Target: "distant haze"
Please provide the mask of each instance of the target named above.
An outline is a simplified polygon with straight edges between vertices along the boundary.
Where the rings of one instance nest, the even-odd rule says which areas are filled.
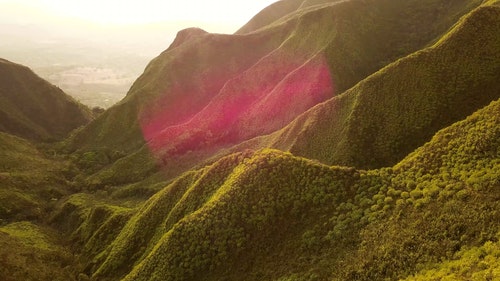
[[[218,33],[233,33],[248,21],[257,13],[276,0],[230,1],[183,0],[179,1],[145,0],[88,0],[84,1],[58,0],[0,0],[0,57],[25,65],[31,68],[39,75],[60,87],[68,93],[89,106],[109,107],[121,99],[135,79],[140,75],[149,61],[169,46],[178,31],[188,27],[199,27],[209,32]]]
[[[76,20],[98,24],[111,25],[161,23],[169,22],[172,26],[190,23],[211,32],[232,33],[262,9],[277,0],[230,1],[220,0],[189,0],[175,1],[153,0],[80,0],[73,1],[63,0],[0,0],[0,21],[10,20],[20,23],[32,23],[41,21],[58,21],[62,23]]]

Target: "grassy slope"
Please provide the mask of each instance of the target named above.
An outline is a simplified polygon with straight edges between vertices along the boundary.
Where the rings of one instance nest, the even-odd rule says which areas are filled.
[[[50,158],[28,141],[5,133],[0,133],[0,280],[75,280],[76,275],[75,260],[72,254],[64,245],[62,237],[56,232],[45,226],[49,215],[55,207],[58,201],[69,193],[74,192],[68,179],[73,173],[71,168],[66,161],[51,157]]]
[[[78,275],[74,256],[64,243],[58,232],[46,226],[49,215],[61,199],[76,190],[71,182],[77,171],[68,161],[58,155],[50,144],[34,144],[38,141],[55,141],[63,139],[73,130],[89,122],[92,118],[91,111],[68,96],[59,89],[40,78],[28,68],[5,60],[0,59],[0,280],[76,280]]]
[[[206,34],[197,30],[188,30],[178,36],[190,39],[185,42],[179,41],[153,61],[131,89],[126,99],[105,113],[70,140],[68,148],[84,151],[92,150],[106,159],[94,167],[108,167],[93,177],[93,182],[100,183],[101,187],[125,183],[120,177],[122,171],[130,171],[130,165],[124,164],[140,159],[149,159],[151,165],[133,167],[138,175],[130,180],[135,181],[155,172],[154,157],[163,157],[164,170],[169,178],[179,175],[204,159],[213,155],[221,148],[281,128],[299,114],[322,100],[310,100],[305,94],[314,88],[308,86],[298,98],[288,98],[286,85],[296,82],[311,63],[326,58],[334,89],[329,96],[342,92],[391,61],[421,48],[442,34],[463,14],[478,5],[479,1],[456,1],[452,4],[437,0],[427,1],[423,4],[418,1],[371,0],[367,1],[349,1],[336,4],[332,1],[318,5],[308,2],[305,7],[256,32],[243,35],[220,35]],[[267,88],[251,95],[250,107],[242,111],[234,122],[224,125],[225,130],[218,132],[215,128],[223,118],[221,107],[228,98],[237,99],[263,85]],[[148,122],[159,131],[168,128],[153,143],[159,150],[150,156],[145,146],[140,124]],[[297,60],[298,67],[283,73],[275,69],[285,62]],[[294,101],[287,109],[280,111],[269,105],[289,100]],[[118,158],[109,156],[115,150],[119,156],[138,151],[123,161],[114,163]],[[178,136],[175,132],[185,127],[187,133]],[[399,11],[412,11],[410,16]],[[252,126],[255,122],[267,126]],[[181,155],[169,154],[181,150]]]
[[[273,22],[299,9],[301,4],[302,4],[303,0],[291,0],[287,1],[278,1],[270,5],[257,14],[247,23],[236,32],[236,34],[243,34],[253,32],[263,27],[267,26]]]
[[[464,18],[447,34],[432,46],[402,59],[384,68],[341,95],[315,107],[298,118],[283,130],[270,136],[250,141],[246,145],[250,147],[261,146],[269,146],[284,150],[289,150],[295,154],[319,160],[325,163],[349,165],[366,168],[392,165],[401,159],[412,150],[427,141],[438,130],[462,118],[500,96],[499,73],[500,57],[497,51],[500,47],[500,40],[496,33],[500,27],[500,12],[498,7],[482,6]]]
[[[271,150],[261,151],[226,167],[226,172],[210,174],[209,170],[196,172],[197,178],[187,173],[181,185],[173,184],[149,201],[125,227],[115,247],[121,247],[121,254],[115,253],[113,263],[134,254],[140,240],[147,249],[141,260],[124,280],[308,280],[312,279],[367,280],[395,279],[404,277],[441,260],[460,256],[459,250],[466,247],[480,247],[488,241],[496,241],[498,216],[499,172],[500,101],[496,101],[468,118],[437,133],[431,141],[410,155],[393,168],[368,171],[334,166],[330,167],[285,153]],[[117,278],[111,266],[105,265],[95,277],[102,278],[108,267],[111,279]],[[150,237],[146,240],[130,234],[148,228]],[[136,246],[127,249],[133,240]],[[180,192],[177,196],[171,197],[172,192]],[[164,200],[175,200],[165,205]]]
[[[262,28],[265,28],[274,23],[285,18],[290,18],[290,15],[304,9],[308,8],[312,6],[321,4],[330,3],[340,2],[343,0],[338,0],[334,1],[330,0],[286,0],[284,1],[278,1],[270,5],[257,14],[247,23],[236,32],[236,34],[244,34],[257,31]]]
[[[481,246],[466,248],[458,252],[454,255],[452,260],[446,261],[429,266],[418,273],[403,280],[410,281],[433,280],[472,280],[476,281],[487,280],[496,280],[500,279],[500,246],[498,241],[500,237],[486,242]]]
[[[156,244],[163,234],[185,216],[193,212],[201,206],[205,204],[241,160],[249,156],[246,154],[235,154],[222,159],[216,163],[199,171],[187,173],[177,179],[149,200],[129,222],[111,246],[104,252],[106,259],[96,274],[99,278],[109,277],[114,278],[127,273],[131,270],[134,263],[152,250],[152,246]],[[151,231],[143,231],[147,228]]]
[[[75,263],[79,271],[85,274],[89,274],[96,270],[95,264],[100,264],[101,260],[100,253],[114,241],[135,210],[138,202],[117,201],[110,198],[104,193],[90,194],[79,193],[66,198],[60,202],[50,217],[50,225],[60,233],[66,237],[66,241],[71,247],[74,253],[78,254],[78,261]]]
[[[235,88],[234,92],[223,90],[211,100],[226,102],[228,96],[234,97],[252,90],[256,86],[277,83],[275,88],[269,93],[264,88],[249,101],[250,107],[244,109],[233,123],[225,124],[223,132],[220,136],[210,123],[218,124],[218,118],[223,108],[207,106],[187,123],[180,125],[184,132],[179,139],[168,134],[165,143],[154,143],[162,148],[160,155],[167,166],[165,170],[175,172],[178,162],[189,162],[189,158],[195,158],[199,162],[222,147],[270,132],[285,125],[304,110],[322,100],[309,101],[307,94],[313,86],[303,90],[301,95],[289,98],[286,87],[280,88],[294,80],[292,72],[283,78],[275,81],[271,78],[281,71],[271,67],[286,68],[277,62],[293,60],[303,55],[308,63],[319,58],[325,58],[333,84],[332,94],[341,93],[388,62],[421,48],[443,32],[456,21],[459,16],[478,3],[467,1],[455,2],[452,6],[439,1],[430,1],[424,5],[411,2],[404,3],[392,1],[371,1],[367,2],[351,1],[338,4],[325,4],[301,10],[289,16],[287,20],[262,30],[261,34],[282,26],[294,25],[293,32],[282,45],[238,77],[227,82],[225,88]],[[168,152],[182,147],[186,144],[190,155],[184,155],[169,157]],[[287,104],[287,99],[300,100],[301,108]],[[414,11],[411,17],[401,16],[400,11],[407,9]],[[306,74],[293,70],[306,79],[315,80]],[[272,74],[268,73],[270,64]],[[188,144],[195,141],[195,146]],[[176,163],[173,167],[168,163]],[[368,43],[371,47],[365,48]]]
[[[41,227],[29,222],[17,222],[0,227],[0,276],[1,280],[8,281],[27,280],[25,281],[47,281],[51,280],[64,281],[76,280],[76,275],[71,266],[74,261],[71,253],[66,249],[60,246],[61,242],[56,239],[59,236],[51,230]]]
[[[195,36],[189,37],[181,31],[178,36],[191,38],[184,42],[177,42],[175,48],[170,48],[161,54],[148,65],[143,75],[138,78],[123,101],[110,109],[70,140],[70,147],[88,149],[113,146],[128,152],[139,148],[144,142],[138,118],[144,113],[143,118],[148,119],[160,110],[170,111],[174,110],[178,113],[177,120],[183,120],[191,116],[206,105],[215,93],[219,91],[227,80],[249,67],[275,47],[283,40],[284,32],[279,30],[266,34],[260,34],[246,37],[235,40],[229,35],[203,34],[196,32]],[[209,73],[209,78],[215,80],[208,84],[203,73]],[[173,104],[177,99],[181,98],[182,102]],[[189,94],[193,95],[186,99],[182,97]]]
[[[191,29],[179,32],[178,37],[187,39],[176,40],[175,44],[150,63],[141,77],[136,81],[123,101],[108,110],[98,118],[68,140],[66,147],[70,152],[77,149],[82,152],[76,154],[78,161],[84,157],[85,153],[92,156],[93,167],[106,168],[91,180],[101,187],[125,182],[123,172],[132,170],[139,174],[130,181],[135,182],[148,176],[156,171],[155,160],[149,152],[140,126],[141,120],[146,123],[161,111],[173,113],[167,115],[177,120],[187,119],[209,103],[214,93],[218,92],[227,80],[254,64],[263,56],[278,46],[287,32],[280,29],[264,34],[258,34],[236,39],[228,35],[207,34]],[[173,120],[163,120],[159,117],[151,124],[168,124]],[[145,165],[131,167],[127,163],[144,162],[137,159],[147,159]],[[122,161],[115,162],[125,155]],[[114,163],[113,167],[108,165]]]
[[[31,219],[35,220],[43,218],[53,205],[52,201],[59,199],[72,191],[68,179],[73,173],[71,166],[65,161],[61,161],[54,159],[50,159],[42,152],[31,143],[23,139],[10,135],[4,133],[0,133],[0,221],[7,222],[19,220]]]
[[[498,223],[500,216],[498,210],[500,189],[499,174],[499,142],[500,101],[497,100],[465,120],[457,123],[437,133],[430,142],[414,152],[393,168],[390,188],[380,190],[378,200],[394,202],[395,209],[384,214],[385,204],[377,203],[375,210],[382,210],[379,219],[371,223],[362,234],[363,243],[357,257],[357,266],[360,271],[367,271],[361,275],[368,279],[383,276],[401,277],[415,270],[425,268],[434,263],[460,256],[459,250],[463,248],[479,247],[488,241],[497,241]],[[481,268],[469,269],[469,273],[481,270]],[[391,196],[392,201],[385,198]]]
[[[39,77],[28,68],[2,59],[0,60],[0,131],[35,140],[60,140],[68,135],[69,132],[81,126],[86,124],[93,118],[90,110],[76,101],[61,90],[55,86],[50,84]]]
[[[140,183],[113,193],[116,203],[103,190],[93,195],[77,194],[50,204],[53,198],[58,199],[67,193],[67,176],[74,175],[65,162],[47,158],[28,142],[0,132],[0,161],[2,190],[0,224],[27,219],[43,221],[48,211],[55,207],[51,224],[73,242],[82,264],[77,265],[82,281],[92,274],[98,280],[117,280],[126,275],[125,280],[373,280],[405,278],[413,274],[419,279],[434,274],[467,279],[493,276],[498,271],[495,246],[498,241],[499,200],[500,101],[496,101],[484,109],[436,134],[432,140],[392,168],[366,171],[348,167],[330,166],[274,150],[231,155],[202,169],[185,173],[137,209],[137,202],[122,201],[130,192],[152,192]],[[59,269],[74,261],[50,231],[33,223],[23,222],[0,226],[0,279],[42,279],[71,280],[75,277],[74,268]],[[93,161],[119,160],[121,169],[105,168],[103,178],[97,174],[89,180],[118,179],[125,175],[135,181],[141,177],[130,172],[135,170],[133,161],[141,159],[139,166],[149,165],[148,153],[124,157],[121,151],[105,150],[103,154],[84,154],[77,162],[92,169]],[[128,121],[119,122],[120,108],[129,108],[135,114],[138,104],[126,100],[104,119],[74,136],[82,136],[105,129],[102,134],[93,136],[105,141],[104,146],[118,143],[135,134],[133,130],[118,136],[121,140],[107,139],[109,130],[117,132],[129,126]],[[341,116],[349,116],[354,111],[366,111],[376,116],[371,98],[358,94],[342,94],[334,100]],[[487,28],[495,28],[498,11],[491,8],[481,8],[462,22],[473,26],[479,38],[487,38]],[[457,54],[472,32],[459,23],[452,32],[431,48],[406,58],[410,60],[425,54],[431,57],[427,64],[433,65],[432,51],[442,50],[460,35],[463,39],[455,41]],[[467,66],[482,68],[470,76],[473,86],[494,92],[483,96],[492,100],[496,93],[483,81],[496,74],[487,62],[475,66],[473,59]],[[314,119],[285,130],[290,138],[325,116],[323,111],[314,111]],[[212,36],[192,30],[182,36],[188,45]],[[316,9],[299,17],[304,29],[319,15]],[[375,17],[388,14],[368,8],[352,15],[365,19],[367,9]],[[456,17],[465,10],[469,2],[456,2],[452,14]],[[353,7],[362,8],[357,1],[334,8],[347,13]],[[389,52],[376,58],[397,56],[411,49]],[[340,39],[344,47],[364,41],[355,36],[355,41]],[[165,52],[184,51],[182,41]],[[485,50],[485,54],[498,46],[486,39]],[[353,29],[349,21],[339,21],[344,31]],[[153,62],[148,71],[156,74],[161,63]],[[362,76],[362,71],[345,74],[344,78]],[[473,110],[487,101],[473,99]],[[295,46],[309,43],[293,40],[286,43]],[[149,99],[131,93],[127,99]],[[384,1],[384,10],[395,2]],[[391,71],[389,66],[374,77]],[[130,146],[142,146],[132,139]],[[459,271],[457,265],[465,265],[466,269]],[[414,43],[417,38],[403,37]],[[367,52],[359,57],[371,58]],[[487,1],[491,5],[497,5],[497,1]],[[490,56],[478,56],[486,61]],[[159,85],[148,85],[152,90]],[[404,60],[395,63],[404,65]]]

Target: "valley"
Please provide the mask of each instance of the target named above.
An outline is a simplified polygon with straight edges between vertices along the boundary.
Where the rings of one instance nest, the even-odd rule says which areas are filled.
[[[85,66],[65,60],[36,64],[40,57],[0,60],[0,280],[148,281],[153,280],[262,280],[285,281],[352,280],[500,280],[500,0],[407,0],[283,0],[268,6],[234,34],[215,34],[196,28],[181,29],[171,44],[140,69],[144,58],[95,51],[95,64]],[[107,108],[100,113],[91,109],[96,106]],[[59,50],[50,46],[43,52]]]

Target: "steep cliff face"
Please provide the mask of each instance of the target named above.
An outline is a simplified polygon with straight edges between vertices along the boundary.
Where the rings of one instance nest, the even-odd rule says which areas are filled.
[[[0,58],[0,131],[26,138],[34,140],[44,140],[49,141],[60,140],[67,136],[69,132],[91,121],[92,115],[90,110],[63,92],[63,91],[39,77],[27,67],[4,60]]]

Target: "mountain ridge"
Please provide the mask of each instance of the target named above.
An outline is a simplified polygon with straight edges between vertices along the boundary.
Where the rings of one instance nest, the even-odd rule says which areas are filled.
[[[344,142],[344,146],[351,146],[355,144],[358,136],[349,137],[346,128],[356,131],[358,127],[362,127],[369,123],[382,124],[382,120],[406,120],[401,129],[393,135],[399,137],[402,142],[401,136],[408,135],[410,141],[416,140],[415,136],[421,136],[426,134],[420,130],[412,134],[408,131],[417,126],[428,131],[429,137],[434,130],[429,131],[429,125],[412,125],[415,121],[429,119],[428,105],[420,101],[421,113],[413,105],[419,105],[416,99],[424,100],[430,96],[426,95],[421,98],[413,98],[409,93],[407,100],[415,100],[409,104],[398,92],[411,90],[415,94],[425,91],[434,94],[441,104],[445,104],[450,107],[445,109],[447,118],[452,118],[456,121],[466,116],[476,109],[497,98],[500,91],[498,87],[498,67],[500,60],[496,51],[500,46],[494,30],[498,27],[499,12],[497,8],[480,7],[465,18],[447,35],[434,45],[400,60],[388,66],[348,91],[343,95],[351,95],[357,92],[365,97],[365,102],[361,102],[357,97],[338,97],[339,101],[326,102],[317,107],[331,108],[336,109],[326,109],[326,112],[349,110],[345,113],[334,114],[331,120],[320,120],[318,116],[329,116],[329,113],[311,113],[311,120],[301,120],[298,125],[303,130],[301,134],[294,134],[297,138],[290,144],[278,144],[273,146],[279,149],[290,150],[295,154],[317,159],[331,164],[336,163],[364,167],[358,160],[342,162],[347,156],[339,156],[338,160],[326,160],[324,150],[329,149],[329,157],[335,157],[336,151],[352,151],[351,148],[341,148],[334,144]],[[372,99],[370,93],[374,92],[373,88],[377,89],[380,93],[385,91],[391,96],[387,96],[388,103],[375,110],[371,109],[370,118],[357,117],[357,104],[370,104],[368,99]],[[402,81],[396,78],[391,77],[391,73],[404,76],[413,74],[416,60],[423,62],[412,83],[408,83],[396,89],[391,89],[391,81]],[[328,136],[340,136],[338,141],[328,141],[323,137],[313,140],[315,132],[323,132],[329,128],[324,125],[317,125],[322,127],[315,129],[310,128],[319,122],[335,128]],[[453,120],[446,121],[438,111],[431,123],[438,128],[451,124]],[[413,144],[409,143],[401,145],[407,148],[405,152],[389,151],[387,154],[404,156],[422,142]],[[460,42],[468,41],[471,47],[460,54],[456,51]],[[466,87],[468,78],[474,84],[485,83],[477,86],[479,91],[468,93],[471,89]],[[394,110],[398,113],[392,113],[395,117],[381,117],[375,120],[376,112],[387,113]],[[470,29],[473,21],[475,25],[482,21],[480,27],[483,38],[477,37],[478,30]],[[436,82],[435,76],[445,81],[450,80],[442,76],[453,76],[456,82],[444,83]],[[316,144],[323,141],[325,145],[315,150],[305,147],[310,144]],[[373,156],[385,153],[380,150],[376,153],[371,153],[367,150],[360,150],[360,154]],[[397,159],[387,161],[381,161],[382,165],[394,164]],[[439,97],[439,92],[450,96],[447,101]],[[380,138],[389,141],[395,138],[381,134]],[[452,110],[452,103],[457,100],[456,105],[461,110]],[[476,62],[474,70],[468,69],[462,69],[462,64],[472,68]],[[386,129],[380,128],[372,130],[380,134]],[[369,109],[360,109],[361,114],[367,114]],[[481,48],[472,46],[473,42],[481,44]],[[345,124],[334,125],[339,121],[347,120]],[[431,89],[425,88],[430,83],[434,84]],[[387,145],[397,150],[397,143],[393,145]],[[399,103],[397,107],[391,106],[395,101]],[[453,67],[452,61],[461,62]],[[345,100],[350,100],[352,105],[346,104]],[[479,104],[468,109],[474,102]],[[417,117],[406,117],[409,113]],[[488,62],[479,66],[482,60]],[[377,140],[375,135],[369,141]],[[341,114],[350,117],[341,118]],[[280,133],[286,136],[287,131]],[[403,65],[411,65],[409,69]],[[451,117],[454,113],[458,117]],[[359,118],[357,122],[352,119]],[[434,68],[434,63],[439,69]],[[386,108],[392,108],[389,112]],[[366,137],[366,133],[360,133]],[[426,57],[431,59],[422,60]]]
[[[0,113],[1,117],[0,126],[1,131],[27,138],[39,141],[40,140],[51,141],[62,140],[73,130],[88,123],[93,118],[91,110],[76,101],[57,87],[45,81],[28,68],[0,58],[0,70],[1,74],[0,85]]]
[[[141,149],[137,155],[144,159],[145,145],[150,149],[152,158],[156,158],[159,166],[171,179],[202,160],[215,156],[220,150],[258,136],[278,130],[297,116],[314,105],[345,91],[390,61],[424,47],[449,28],[461,14],[478,5],[480,1],[463,1],[446,4],[441,1],[429,1],[429,5],[419,5],[415,2],[405,3],[386,1],[350,1],[333,4],[325,4],[311,10],[304,9],[289,20],[258,32],[246,34],[228,35],[203,34],[173,49],[168,49],[150,63],[145,72],[134,84],[126,98],[68,141],[69,150],[82,154],[89,151],[99,154],[112,147],[124,155]],[[292,70],[303,64],[316,54],[316,61],[299,75],[289,76]],[[402,17],[398,10],[412,6],[425,7],[410,17]],[[267,92],[276,87],[272,105],[262,102]],[[225,45],[230,49],[221,63],[217,47]],[[258,127],[250,125],[263,120],[275,120]],[[101,180],[103,185],[119,179],[106,177]],[[252,57],[241,56],[241,52],[250,48]],[[429,28],[414,28],[424,20]],[[352,22],[370,22],[378,23],[353,25]],[[121,169],[112,165],[106,171]],[[440,16],[429,17],[430,11]],[[373,48],[362,48],[368,44]]]
[[[283,0],[265,9],[234,35],[211,34],[196,28],[181,30],[173,44],[150,63],[122,101],[59,143],[38,142],[0,132],[0,279],[47,280],[249,280],[428,280],[432,278],[459,280],[495,280],[500,278],[498,240],[500,213],[500,68],[500,1],[389,0],[313,1]]]
[[[221,277],[242,274],[238,269],[240,256],[247,256],[242,260],[254,262],[244,267],[246,280],[255,280],[262,264],[255,261],[263,259],[272,264],[265,273],[268,278],[278,278],[279,258],[261,246],[276,243],[282,247],[290,247],[274,239],[290,239],[294,248],[299,238],[292,235],[294,227],[298,227],[305,245],[296,250],[303,255],[311,250],[315,252],[320,247],[327,247],[331,253],[319,257],[335,260],[336,255],[330,255],[336,250],[346,255],[352,248],[341,247],[341,241],[357,244],[356,240],[350,240],[348,234],[376,243],[379,236],[368,234],[388,224],[392,226],[391,220],[381,221],[387,216],[398,216],[398,210],[419,216],[440,202],[459,200],[469,203],[474,192],[492,197],[491,201],[478,201],[482,204],[495,205],[495,190],[500,187],[495,180],[498,152],[498,99],[469,117],[437,133],[432,140],[393,168],[365,171],[346,167],[328,166],[276,150],[264,150],[240,159],[238,166],[227,166],[231,174],[218,182],[219,190],[215,193],[204,195],[205,203],[175,224],[168,224],[164,230],[161,224],[155,224],[164,237],[154,239],[158,245],[154,247],[149,246],[149,251],[124,280],[214,280]],[[332,271],[328,274],[347,274],[341,279],[369,280],[399,271],[401,275],[389,275],[402,277],[408,275],[407,261],[413,260],[412,269],[416,264],[419,255],[412,256],[395,263],[396,257],[391,258],[379,267],[371,267],[382,255],[375,253],[385,249],[372,244],[362,245],[354,248],[357,253],[356,257],[363,261],[360,265],[353,264],[338,272]],[[167,211],[192,204],[177,197],[177,205],[160,203],[174,198],[168,195],[178,189],[180,182],[174,182],[151,200],[148,208],[159,208]],[[498,216],[498,212],[486,215],[492,219],[480,221],[491,236],[479,238],[479,230],[469,229],[472,236],[461,243],[483,243],[495,235],[498,226],[488,223]],[[335,208],[349,216],[339,216],[331,231],[320,230],[325,215]],[[198,185],[196,178],[188,180],[193,175],[190,171],[181,185],[186,193],[196,186],[202,190],[211,188],[206,184]],[[491,145],[483,148],[482,156],[464,164],[461,160],[477,154],[474,143],[483,141]],[[474,181],[477,187],[464,187],[460,181],[468,177],[460,174],[465,171],[469,174],[481,173]],[[445,168],[457,182],[448,186],[441,186],[443,179],[438,175]],[[421,167],[428,168],[428,160],[435,164],[429,173],[430,177],[418,179]],[[331,235],[325,240],[308,242],[309,236],[319,235]],[[291,271],[296,258],[292,255],[284,267]],[[430,239],[426,244],[432,241],[443,244],[436,249],[445,249],[447,245],[444,241]],[[471,143],[462,141],[469,134],[474,137]],[[337,259],[336,268],[347,266]],[[443,146],[441,141],[446,141],[445,147],[436,154],[436,149]],[[473,203],[468,208],[475,212],[479,211]],[[431,251],[424,243],[420,251]],[[150,216],[139,213],[141,218],[150,220]],[[444,254],[427,252],[427,257]],[[318,223],[315,227],[302,229],[303,222],[310,227]],[[384,271],[382,265],[391,267],[392,271]],[[440,162],[441,155],[445,156],[448,162]],[[415,179],[414,186],[410,181],[407,186],[406,179]],[[489,172],[480,173],[486,164]],[[130,244],[122,241],[115,246]],[[458,222],[460,215],[450,221]],[[271,251],[279,255],[279,248]],[[357,233],[358,226],[365,230]],[[458,239],[452,235],[445,239]],[[231,264],[235,265],[233,269],[226,268]],[[337,243],[327,239],[339,239]],[[114,255],[125,257],[126,253]],[[164,212],[157,209],[154,214]],[[193,196],[190,200],[200,200]],[[209,245],[202,241],[212,241]],[[383,239],[389,239],[389,233]],[[105,277],[98,274],[96,278]],[[116,258],[109,259],[116,262]]]

